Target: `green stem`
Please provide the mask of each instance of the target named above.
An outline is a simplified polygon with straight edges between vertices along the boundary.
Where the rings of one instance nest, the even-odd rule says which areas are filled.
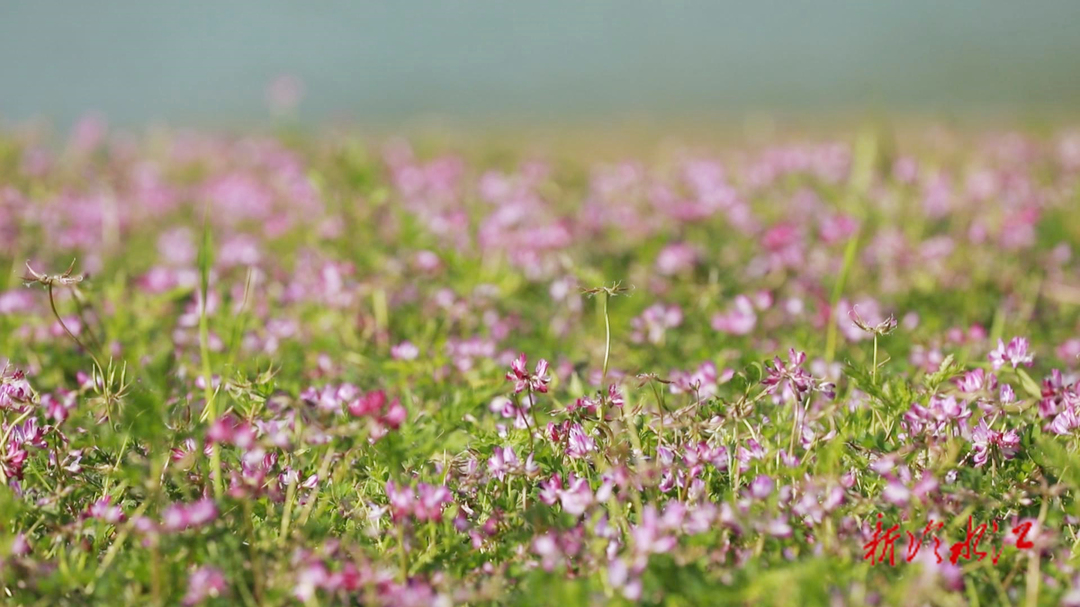
[[[664,403],[659,389],[656,387],[655,382],[650,382],[657,401],[659,416],[659,432],[657,436],[657,446],[659,447],[662,443],[664,431]]]
[[[838,322],[835,317],[836,308],[842,295],[846,280],[853,264],[858,247],[859,230],[849,240],[845,249],[843,265],[838,279],[835,285],[830,302],[829,321],[826,343],[826,361],[831,364],[835,358],[837,343]]]
[[[298,520],[298,524],[302,527],[306,524],[317,500],[319,493],[319,487],[326,481],[330,465],[335,454],[334,446],[329,446],[324,456],[319,469],[317,472],[318,483],[313,491]]]
[[[71,339],[91,357],[95,365],[102,375],[103,382],[104,380],[104,369],[91,349],[86,347],[83,343],[68,327],[59,313],[56,305],[54,296],[53,285],[50,283],[47,288],[51,310],[60,325]]]
[[[261,559],[256,544],[256,539],[254,531],[253,514],[253,509],[251,500],[243,500],[245,525],[249,547],[251,562],[253,581],[253,593],[256,604],[261,603],[262,599],[262,587],[263,579]]]
[[[1040,576],[1040,552],[1037,547],[1029,552],[1028,568],[1026,578],[1026,606],[1032,607],[1038,604],[1038,599],[1039,589],[1041,581]],[[1048,497],[1045,491],[1043,492],[1038,519],[1038,524],[1040,529],[1042,528],[1047,515],[1048,505]]]
[[[871,374],[872,382],[876,387],[876,373],[878,366],[877,362],[878,360],[878,336],[875,332],[873,340],[873,365]]]
[[[608,311],[608,303],[609,295],[605,291],[602,295],[602,302],[605,327],[605,349],[602,373],[601,389],[606,388],[606,379],[608,371],[609,358],[611,339],[610,323]]]
[[[210,360],[208,321],[207,315],[208,294],[204,289],[201,296],[199,327],[200,353],[202,373],[204,380],[204,393],[205,407],[201,417],[209,424],[213,424],[217,419],[215,396],[212,384],[212,376]],[[219,500],[223,498],[224,490],[222,475],[221,456],[219,447],[215,441],[211,446],[211,469],[215,499]]]
[[[405,545],[405,536],[404,521],[400,521],[397,528],[399,555],[401,573],[403,582],[407,582],[409,578],[408,571],[408,556]]]
[[[299,483],[299,477],[294,482],[290,483],[286,491],[285,506],[281,522],[279,536],[279,544],[283,545],[287,538],[291,521],[291,517],[296,491],[296,487]]]
[[[531,387],[531,385],[528,385],[529,409],[528,415],[523,417],[525,420],[529,437],[530,451],[535,453],[534,435],[534,431],[533,429],[536,425],[534,409],[536,404]],[[532,418],[532,422],[530,425],[530,418]]]

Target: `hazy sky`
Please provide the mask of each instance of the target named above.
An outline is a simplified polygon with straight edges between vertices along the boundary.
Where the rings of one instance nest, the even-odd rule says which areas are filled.
[[[86,110],[98,110],[114,123],[137,124],[158,120],[182,124],[266,120],[265,88],[273,76],[293,73],[306,84],[300,117],[312,120],[346,117],[362,123],[390,124],[420,115],[439,115],[468,121],[576,119],[621,116],[737,115],[768,111],[829,112],[866,109],[921,113],[1027,113],[1080,107],[1080,1],[909,0],[892,2],[674,2],[641,0],[380,2],[192,1],[4,0],[0,2],[0,117],[15,121],[39,115],[66,124]]]

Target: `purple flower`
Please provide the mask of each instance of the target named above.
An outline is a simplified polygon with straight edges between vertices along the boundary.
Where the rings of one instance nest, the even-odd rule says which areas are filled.
[[[546,481],[541,481],[539,484],[540,488],[539,495],[541,502],[549,506],[552,506],[559,501],[559,495],[563,488],[563,484],[559,475],[556,474]]]
[[[911,496],[911,491],[896,479],[889,478],[885,488],[882,493],[882,499],[891,504],[900,507],[906,506]]]
[[[997,384],[997,379],[994,374],[985,372],[983,369],[976,369],[966,373],[956,381],[958,387],[962,392],[969,393],[979,392],[985,389],[992,390]]]
[[[1000,368],[1006,363],[1010,363],[1014,369],[1023,364],[1030,367],[1033,363],[1033,355],[1028,352],[1029,347],[1029,343],[1026,338],[1018,337],[1014,337],[1007,346],[999,339],[997,348],[989,353],[988,357],[991,362],[994,369],[996,370]]]
[[[393,480],[387,481],[385,489],[390,508],[392,518],[395,522],[403,520],[412,514],[416,500],[415,494],[410,487],[403,486],[399,487]]]
[[[531,375],[527,370],[526,365],[527,361],[525,353],[521,353],[511,364],[511,371],[506,374],[506,379],[513,382],[515,395],[528,389],[535,392],[546,393],[550,379],[547,374],[549,365],[545,359],[540,359]]]
[[[520,469],[521,463],[518,457],[512,447],[501,448],[496,445],[493,455],[488,461],[488,470],[490,474],[498,480],[502,481],[508,473],[514,472]]]
[[[176,503],[169,506],[162,512],[162,528],[166,531],[175,532],[206,525],[215,520],[218,514],[217,507],[211,499],[206,498],[190,503]]]
[[[564,511],[576,517],[584,513],[594,502],[594,496],[586,478],[579,478],[572,474],[568,478],[567,488],[558,492],[560,502]]]
[[[115,525],[125,520],[125,515],[118,505],[111,505],[111,497],[108,496],[93,503],[87,510],[84,516],[88,518],[93,518],[111,524]]]
[[[215,567],[204,566],[195,570],[189,575],[187,591],[183,600],[183,604],[190,607],[202,603],[208,598],[215,598],[224,594],[227,588],[227,583],[221,571]]]
[[[689,270],[697,263],[698,255],[697,251],[689,245],[682,243],[675,243],[667,246],[661,250],[656,259],[656,267],[659,274],[666,276],[672,276]]]
[[[750,483],[750,494],[754,499],[761,500],[766,498],[772,493],[774,486],[773,480],[768,475],[759,475]]]
[[[683,318],[681,308],[676,305],[667,306],[657,303],[643,311],[641,315],[631,321],[633,331],[631,338],[636,344],[645,341],[654,344],[662,344],[666,330],[681,325]]]
[[[767,521],[764,531],[774,537],[784,539],[792,537],[793,533],[793,529],[785,517],[781,516]]]
[[[419,483],[417,488],[418,496],[414,509],[415,518],[419,521],[440,521],[444,506],[452,502],[452,495],[449,489],[443,485],[429,485],[425,483]]]
[[[644,507],[640,524],[631,528],[634,551],[639,555],[644,555],[662,553],[672,550],[677,544],[676,538],[666,534],[661,524],[662,520],[658,517],[655,507],[651,504]]]
[[[533,540],[532,547],[534,552],[541,557],[542,566],[544,570],[549,572],[553,570],[557,564],[561,562],[563,558],[562,549],[558,546],[557,536],[552,532],[548,532],[543,535],[538,536]]]
[[[26,378],[24,372],[20,370],[11,370],[6,367],[0,371],[0,410],[12,408],[30,403],[34,397],[34,392]]]
[[[978,468],[986,464],[992,449],[997,448],[1005,459],[1012,459],[1019,452],[1020,438],[1016,431],[1011,429],[1004,432],[995,431],[986,424],[985,420],[981,420],[972,433],[971,441],[973,450],[972,455],[973,464]]]
[[[391,348],[391,356],[396,360],[415,360],[419,354],[419,349],[409,341],[404,341]]]
[[[719,313],[713,316],[711,323],[712,328],[719,332],[735,335],[747,335],[754,329],[757,319],[753,304],[749,298],[744,295],[739,295],[735,299],[731,308],[725,313]]]
[[[727,368],[722,374],[718,374],[716,365],[711,361],[705,361],[694,372],[672,371],[670,389],[672,394],[694,393],[703,398],[708,398],[714,396],[718,393],[718,386],[727,382],[734,376],[734,372]]]
[[[806,394],[812,391],[820,392],[829,398],[835,397],[835,385],[830,382],[818,381],[807,371],[801,367],[806,360],[806,355],[791,348],[787,364],[783,363],[778,356],[772,361],[765,364],[767,376],[760,382],[770,391],[777,391],[783,395],[789,388],[796,398],[800,399]]]
[[[590,453],[596,450],[596,445],[594,439],[586,433],[583,427],[577,423],[573,423],[569,429],[566,452],[571,458],[578,459],[584,458]]]

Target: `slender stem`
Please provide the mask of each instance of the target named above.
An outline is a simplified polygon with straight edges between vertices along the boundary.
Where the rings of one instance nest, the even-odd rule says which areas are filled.
[[[405,545],[405,537],[404,520],[398,522],[398,530],[397,528],[399,554],[401,573],[403,582],[407,582],[409,577],[408,572],[408,554]]]
[[[878,366],[877,362],[878,360],[878,336],[875,332],[873,340],[873,356],[872,379],[872,383],[876,384],[876,373]]]
[[[212,378],[210,358],[208,320],[207,316],[208,298],[208,291],[203,289],[200,293],[201,300],[200,305],[199,332],[201,367],[204,380],[204,394],[205,406],[202,416],[211,426],[217,419],[217,415]],[[211,464],[215,499],[219,500],[223,497],[224,489],[222,475],[221,456],[218,444],[214,441],[211,445]]]
[[[104,331],[101,339],[96,336],[86,315],[86,310],[87,304],[77,288],[73,288],[71,292],[76,304],[76,308],[80,319],[83,323],[83,327],[98,351],[103,353],[107,351],[104,346]]]
[[[1041,583],[1040,574],[1041,555],[1038,546],[1029,553],[1029,558],[1026,579],[1026,605],[1030,607],[1037,605],[1038,601],[1039,588]],[[1047,514],[1048,498],[1045,491],[1043,492],[1038,519],[1039,528],[1041,529],[1044,523]]]
[[[0,438],[0,445],[5,445],[11,433],[17,425],[24,421],[33,413],[34,409],[30,408],[21,414],[9,425],[2,438]]]
[[[160,550],[155,539],[150,547],[151,555],[151,587],[152,603],[157,606],[163,605],[162,594],[162,583],[161,560]]]
[[[641,471],[643,467],[643,460],[644,454],[638,427],[635,422],[631,428],[631,424],[624,407],[620,411],[623,423],[630,431],[631,441],[635,450],[635,455],[636,470]],[[640,516],[643,510],[640,494],[637,489],[632,487],[630,492],[635,510]]]
[[[856,231],[849,240],[845,249],[843,263],[839,277],[835,284],[830,302],[830,306],[828,318],[829,322],[827,330],[825,359],[827,363],[832,363],[835,357],[838,338],[838,323],[835,317],[836,308],[843,293],[844,287],[858,250],[859,230]]]
[[[657,436],[657,443],[658,448],[662,444],[664,431],[664,407],[662,397],[658,388],[656,387],[655,382],[649,382],[652,386],[657,402],[659,417],[659,432]]]
[[[606,387],[611,339],[610,323],[608,311],[608,302],[609,296],[607,292],[602,293],[603,311],[605,326],[605,349],[602,373],[601,390]]]
[[[732,482],[732,489],[735,493],[739,487],[740,477],[740,463],[737,461],[736,454],[739,447],[740,433],[738,418],[733,425],[733,442],[732,447],[728,455],[728,469]],[[738,408],[736,407],[735,415],[738,416]]]
[[[790,435],[789,452],[789,457],[793,455],[798,424],[799,410],[800,403],[797,398],[793,403],[792,430]]]
[[[55,301],[53,289],[53,285],[50,283],[47,288],[51,310],[58,322],[71,339],[91,357],[94,363],[101,373],[104,382],[104,369],[91,349],[86,347],[80,339],[71,331],[63,320],[58,311]]]
[[[527,416],[522,416],[525,420],[529,437],[530,451],[535,452],[534,435],[534,426],[536,426],[534,410],[535,401],[531,387],[531,385],[527,385],[529,401],[529,411]],[[534,421],[530,425],[530,417]]]
[[[326,481],[330,465],[335,454],[334,446],[330,446],[326,451],[317,473],[318,483],[313,491],[304,507],[298,520],[298,525],[303,526],[306,524],[315,505],[319,494],[319,487]]]
[[[253,593],[256,603],[261,603],[262,599],[262,587],[263,579],[261,558],[258,552],[254,530],[253,517],[253,507],[250,499],[243,499],[245,525],[246,529],[251,561],[253,581]]]
[[[298,478],[288,485],[285,500],[285,507],[280,527],[279,540],[279,544],[284,544],[287,538],[291,521],[291,515],[295,498],[296,488],[299,482]]]

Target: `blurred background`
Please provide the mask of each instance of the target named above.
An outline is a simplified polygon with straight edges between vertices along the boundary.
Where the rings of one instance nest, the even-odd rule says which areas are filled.
[[[462,125],[492,125],[680,121],[743,121],[749,116],[788,116],[841,121],[859,115],[966,120],[1070,117],[1080,102],[1080,2],[1069,0],[1027,2],[980,0],[877,2],[667,2],[615,0],[520,2],[465,0],[454,2],[267,1],[191,2],[8,0],[0,3],[0,121],[11,124],[39,118],[64,128],[91,110],[116,125],[248,126],[286,116],[300,123],[344,123],[393,129],[430,121]]]

